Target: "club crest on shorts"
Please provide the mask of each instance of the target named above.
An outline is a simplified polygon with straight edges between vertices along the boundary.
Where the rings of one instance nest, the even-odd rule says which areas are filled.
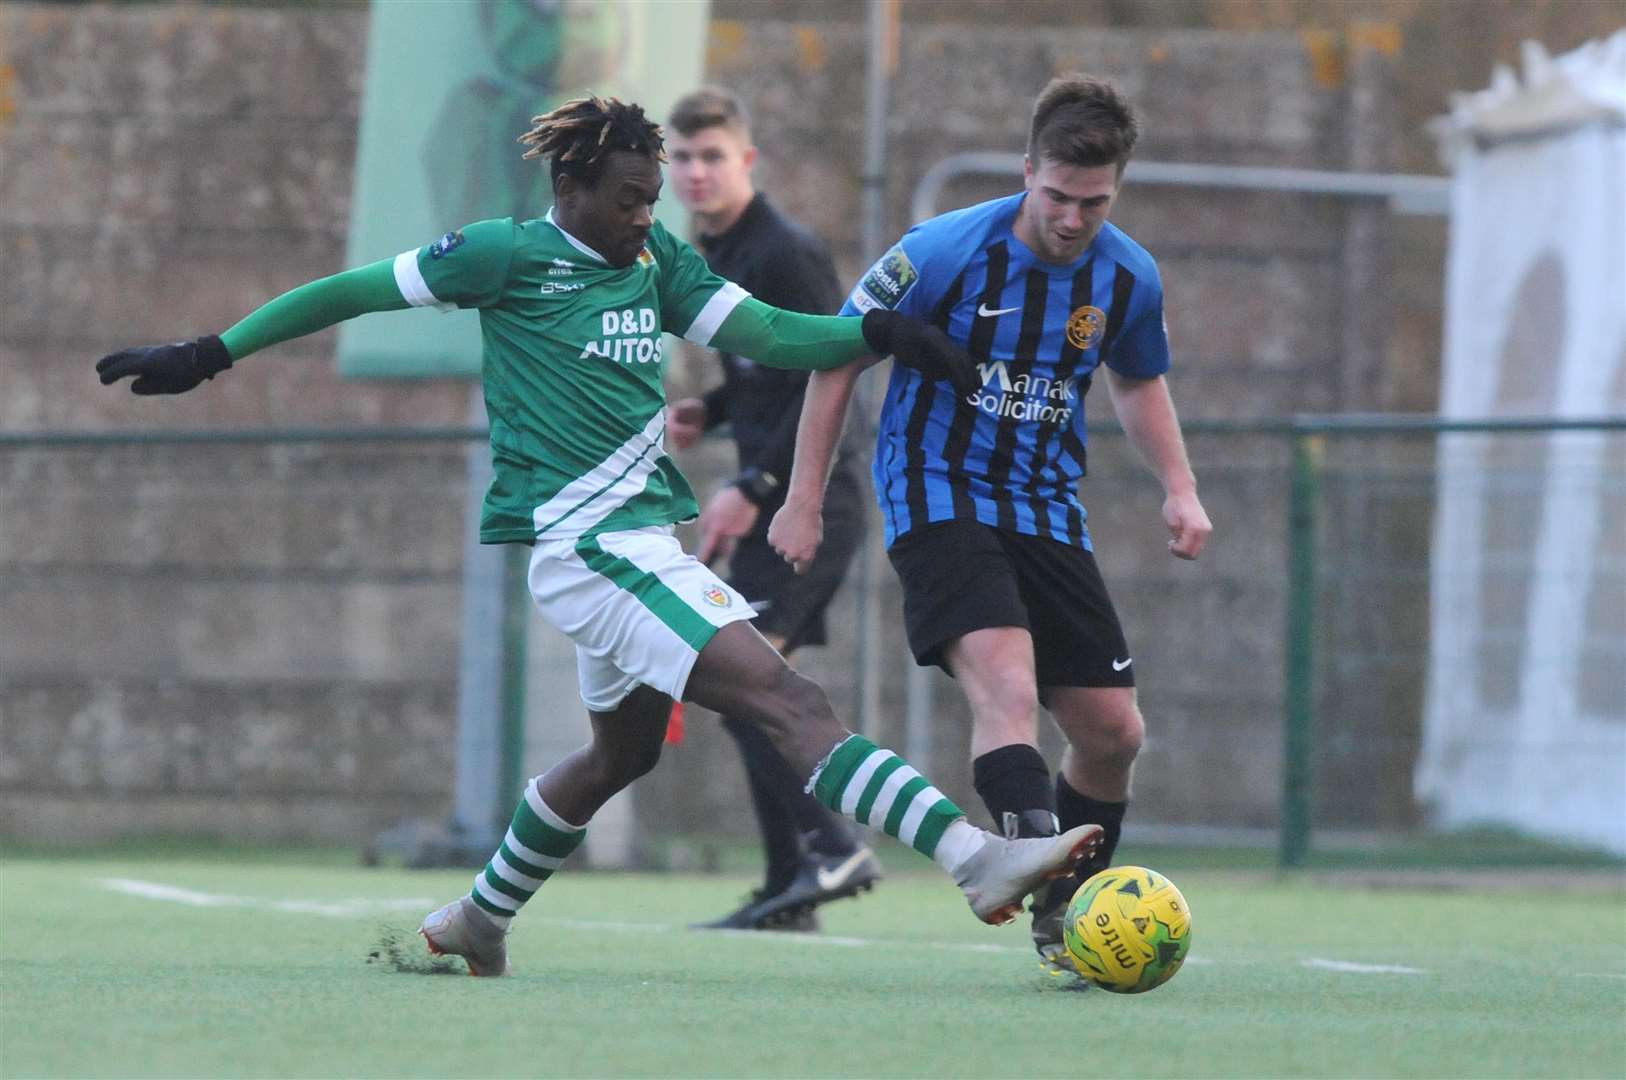
[[[723,589],[716,586],[709,586],[702,591],[702,599],[711,606],[719,608],[728,608],[731,604],[731,596]]]
[[[1101,309],[1092,305],[1088,305],[1075,309],[1071,314],[1066,325],[1066,333],[1069,343],[1080,350],[1087,350],[1093,348],[1099,344],[1104,333],[1106,322],[1106,315]]]

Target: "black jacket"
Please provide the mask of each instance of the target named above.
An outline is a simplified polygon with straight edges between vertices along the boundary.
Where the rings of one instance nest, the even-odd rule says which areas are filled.
[[[760,301],[775,307],[812,314],[831,314],[840,309],[844,294],[827,247],[808,231],[783,216],[758,192],[730,229],[716,236],[701,236],[697,245],[714,272],[742,286]],[[707,429],[727,421],[731,423],[742,475],[753,472],[769,474],[778,481],[778,490],[768,497],[753,497],[749,487],[742,487],[764,511],[760,521],[762,531],[782,502],[793,459],[795,438],[809,373],[757,366],[750,359],[721,352],[725,382],[705,395]],[[835,471],[850,471],[857,440],[850,423],[839,448]],[[833,483],[831,489],[851,490],[851,485]]]

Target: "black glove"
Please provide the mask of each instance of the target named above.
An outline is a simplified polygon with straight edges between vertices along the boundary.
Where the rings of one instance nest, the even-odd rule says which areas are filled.
[[[862,319],[861,331],[867,344],[880,356],[892,355],[898,363],[916,370],[929,379],[947,379],[960,395],[968,395],[980,389],[981,379],[975,359],[939,328],[886,309],[874,308],[865,313]]]
[[[126,349],[102,358],[95,365],[102,384],[109,385],[126,376],[136,376],[129,389],[138,395],[177,394],[185,392],[232,366],[232,360],[220,337],[210,335],[195,340],[151,347]]]

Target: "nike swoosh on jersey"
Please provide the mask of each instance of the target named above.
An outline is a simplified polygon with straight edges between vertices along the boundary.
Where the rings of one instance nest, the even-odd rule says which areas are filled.
[[[1133,662],[1132,658],[1120,660],[1113,660],[1111,666],[1115,672],[1121,672],[1130,666]]]
[[[821,866],[815,872],[820,890],[830,891],[841,887],[870,853],[862,848],[832,869]]]
[[[997,309],[989,309],[985,303],[981,303],[977,309],[977,315],[981,317],[995,317],[1004,314],[1015,312],[1021,310],[1021,306]]]

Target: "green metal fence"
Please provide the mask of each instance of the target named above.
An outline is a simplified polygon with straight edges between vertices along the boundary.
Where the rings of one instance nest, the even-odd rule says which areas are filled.
[[[1439,436],[1472,436],[1529,439],[1564,433],[1618,433],[1626,431],[1626,417],[1573,419],[1523,418],[1465,421],[1387,416],[1320,416],[1295,418],[1280,425],[1206,425],[1195,430],[1242,432],[1249,429],[1274,431],[1292,442],[1292,469],[1289,504],[1289,597],[1286,609],[1283,762],[1278,858],[1282,867],[1304,866],[1311,849],[1316,817],[1316,792],[1318,658],[1327,647],[1321,594],[1329,574],[1349,578],[1350,567],[1324,567],[1322,532],[1329,517],[1335,519],[1350,508],[1329,504],[1330,498],[1349,497],[1348,463],[1329,460],[1329,447],[1363,454],[1358,476],[1365,485],[1386,484],[1393,493],[1429,495],[1442,478],[1433,447]],[[1626,670],[1626,570],[1617,559],[1608,559],[1600,592],[1614,593],[1620,610],[1606,616],[1605,624],[1621,634],[1603,645],[1620,662],[1615,671]],[[1620,506],[1626,499],[1626,459],[1620,439],[1607,445],[1599,471],[1590,478],[1599,499]],[[1413,462],[1396,469],[1393,452],[1373,460],[1372,447],[1399,439],[1411,443]],[[1397,573],[1426,588],[1428,576],[1419,566],[1400,566]],[[1611,711],[1626,725],[1626,685],[1624,681]],[[1413,517],[1413,529],[1432,524]]]
[[[1197,655],[1190,678],[1206,687],[1200,700],[1187,700],[1149,679],[1140,694],[1154,740],[1158,719],[1211,707],[1223,719],[1273,704],[1280,711],[1275,821],[1264,824],[1258,803],[1239,800],[1215,783],[1204,801],[1220,810],[1210,823],[1270,830],[1280,867],[1400,862],[1595,861],[1589,843],[1524,837],[1517,822],[1442,831],[1437,810],[1417,789],[1433,685],[1481,668],[1432,640],[1440,582],[1462,573],[1433,548],[1452,491],[1472,486],[1489,510],[1487,588],[1497,592],[1535,578],[1542,556],[1534,544],[1508,539],[1504,518],[1528,519],[1557,493],[1598,509],[1600,539],[1587,571],[1593,583],[1578,696],[1607,725],[1626,733],[1626,517],[1626,417],[1444,420],[1435,417],[1344,415],[1243,422],[1197,421],[1184,424],[1190,450],[1216,530],[1206,570],[1171,590],[1145,559],[1115,567],[1125,548],[1149,546],[1116,513],[1102,520],[1103,492],[1138,488],[1141,520],[1151,515],[1158,494],[1114,428],[1092,428],[1091,475],[1084,487],[1099,556],[1137,651],[1137,628],[1153,627],[1165,670]],[[1174,737],[1196,739],[1190,766],[1179,773],[1141,769],[1136,786],[1166,803],[1185,787],[1202,784],[1200,757],[1213,756],[1242,783],[1265,786],[1258,770],[1214,747],[1200,727],[1185,724]],[[1272,611],[1279,620],[1280,682],[1276,694],[1238,675],[1270,668],[1270,650],[1239,646],[1204,656],[1203,638],[1216,632],[1246,639]],[[1241,629],[1184,618],[1178,592],[1227,591],[1249,625]],[[1610,738],[1589,746],[1535,746],[1534,753],[1607,754],[1626,778],[1626,743]],[[1598,811],[1626,822],[1626,794]],[[1264,746],[1268,738],[1255,727],[1236,737]],[[1576,439],[1586,442],[1585,454],[1565,456]],[[1224,615],[1225,601],[1197,608]],[[1261,553],[1250,566],[1237,548]],[[1505,737],[1487,724],[1484,742]]]
[[[214,828],[252,835],[362,837],[407,816],[431,816],[449,807],[460,545],[466,454],[482,452],[483,429],[471,428],[0,434],[0,760],[0,806],[99,805],[134,829]],[[1414,417],[1320,416],[1253,422],[1187,421],[1186,434],[1216,531],[1213,547],[1195,567],[1162,556],[1157,489],[1114,428],[1094,428],[1084,496],[1099,556],[1135,648],[1152,738],[1142,756],[1131,828],[1271,836],[1282,866],[1304,866],[1354,837],[1381,855],[1431,827],[1414,787],[1430,678],[1430,586],[1438,582],[1432,547],[1443,494],[1462,484],[1492,485],[1491,502],[1516,517],[1554,480],[1554,445],[1572,436],[1601,441],[1585,465],[1557,474],[1604,507],[1605,533],[1626,522],[1626,418],[1451,421]],[[698,735],[668,752],[674,760],[640,786],[638,828],[650,837],[726,832],[749,837],[737,767],[724,739]],[[865,603],[880,612],[886,679],[874,734],[903,746],[903,650],[895,587],[887,573],[868,597],[843,593],[831,617],[854,626]],[[919,762],[949,794],[971,807],[963,702],[939,693],[935,736]],[[524,754],[523,605],[510,617],[501,788],[542,764]],[[1590,670],[1618,675],[1584,691],[1607,712],[1626,694],[1626,628],[1613,608],[1591,619]],[[845,713],[855,667],[839,632],[830,648],[799,661]],[[1626,555],[1599,551],[1603,588],[1626,594]],[[1489,464],[1453,473],[1452,441],[1484,442]],[[1518,581],[1539,552],[1493,551],[1497,573]],[[239,640],[229,612],[258,609],[254,636]],[[230,732],[230,746],[201,749],[212,736],[200,713]],[[82,731],[87,746],[67,746],[62,731]],[[33,827],[9,813],[5,830]],[[507,591],[523,590],[510,564]]]

